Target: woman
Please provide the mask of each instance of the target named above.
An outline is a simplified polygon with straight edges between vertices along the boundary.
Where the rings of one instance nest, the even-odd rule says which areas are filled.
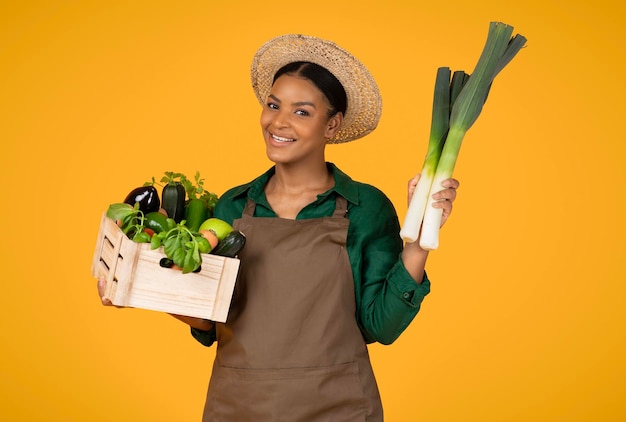
[[[270,40],[256,53],[252,67],[253,88],[263,107],[260,120],[267,156],[276,165],[252,182],[231,189],[221,197],[214,214],[247,235],[247,243],[240,256],[240,271],[227,322],[222,324],[183,316],[175,316],[190,325],[193,337],[208,347],[217,341],[217,349],[204,412],[204,421],[381,421],[384,415],[366,344],[376,341],[387,345],[395,340],[413,320],[430,285],[423,269],[428,253],[420,248],[418,242],[402,245],[395,208],[384,194],[372,186],[356,182],[324,159],[326,144],[355,140],[374,130],[380,117],[381,101],[377,86],[368,71],[358,60],[332,42],[300,35],[287,35]],[[459,183],[452,178],[444,182],[434,206],[442,208],[444,223],[450,213]],[[409,198],[417,182],[417,177],[409,183]]]

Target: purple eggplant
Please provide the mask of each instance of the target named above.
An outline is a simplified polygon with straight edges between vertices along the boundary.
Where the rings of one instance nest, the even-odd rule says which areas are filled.
[[[160,209],[161,203],[157,189],[154,186],[150,185],[135,188],[128,194],[124,202],[133,206],[137,203],[139,203],[139,209],[145,214],[158,211]]]

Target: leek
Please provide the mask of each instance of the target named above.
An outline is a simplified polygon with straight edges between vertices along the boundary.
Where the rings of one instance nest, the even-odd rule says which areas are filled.
[[[469,77],[464,71],[455,71],[450,82],[450,70],[447,66],[438,69],[436,77],[432,113],[431,128],[427,153],[420,173],[421,175],[410,202],[400,235],[406,242],[413,242],[417,240],[428,200],[428,196],[448,131],[450,111],[463,86],[467,81]]]
[[[431,128],[448,124],[443,142],[435,143],[431,137],[429,144],[429,154],[431,146],[441,148],[440,153],[432,155],[437,161],[428,154],[426,158],[420,181],[425,178],[430,187],[428,193],[424,194],[425,189],[415,192],[411,201],[425,203],[423,213],[416,212],[409,207],[400,236],[407,241],[415,241],[421,224],[420,246],[427,250],[437,249],[439,241],[439,230],[441,225],[442,209],[434,208],[432,195],[441,190],[443,180],[451,178],[464,136],[478,118],[489,93],[494,78],[506,66],[525,44],[526,40],[522,35],[512,36],[513,27],[499,22],[491,22],[486,43],[473,73],[467,78],[463,71],[459,75],[460,83],[455,84],[454,77],[448,94],[434,94],[445,96],[450,104],[450,115],[445,118],[438,114],[436,123],[434,110]],[[433,174],[431,169],[434,164],[436,168]],[[416,194],[423,195],[415,199]]]

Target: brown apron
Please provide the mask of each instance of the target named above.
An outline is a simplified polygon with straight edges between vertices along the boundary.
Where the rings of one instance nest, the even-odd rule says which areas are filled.
[[[299,220],[253,217],[255,203],[249,199],[241,218],[232,225],[247,235],[247,242],[241,254],[240,274],[226,324],[217,324],[218,347],[202,421],[221,422],[253,422],[383,421],[381,401],[364,340],[356,322],[354,287],[352,273],[346,247],[348,224],[346,199],[339,196],[333,217]]]

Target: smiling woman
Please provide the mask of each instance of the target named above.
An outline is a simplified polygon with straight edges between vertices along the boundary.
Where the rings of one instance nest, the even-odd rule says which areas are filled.
[[[204,421],[277,420],[287,413],[290,420],[316,421],[321,420],[382,421],[382,404],[367,349],[367,343],[394,343],[415,317],[430,285],[424,269],[428,253],[416,242],[403,245],[396,211],[388,197],[375,187],[354,181],[324,157],[327,144],[343,143],[363,137],[376,128],[381,111],[381,99],[375,81],[361,62],[333,43],[313,37],[288,35],[270,40],[256,53],[252,68],[253,87],[262,106],[260,121],[267,155],[275,166],[249,183],[230,189],[220,198],[214,214],[246,235],[246,246],[240,254],[240,272],[226,323],[218,323],[187,317],[177,317],[191,326],[192,336],[207,347],[218,343],[204,411]],[[443,209],[443,223],[450,213],[459,182],[446,179],[434,205]],[[417,183],[417,177],[409,183],[409,198]]]

